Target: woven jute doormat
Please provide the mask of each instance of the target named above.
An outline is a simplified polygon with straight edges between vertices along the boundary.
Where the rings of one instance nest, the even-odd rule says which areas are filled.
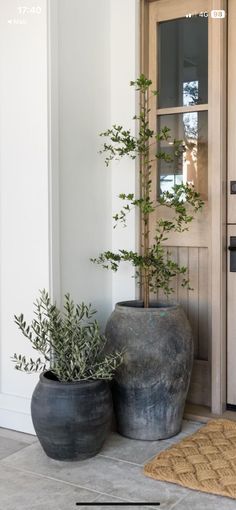
[[[187,488],[232,498],[236,499],[236,422],[223,419],[210,421],[197,432],[158,454],[157,456],[145,465],[144,470],[145,475],[158,480],[170,482],[181,485]]]

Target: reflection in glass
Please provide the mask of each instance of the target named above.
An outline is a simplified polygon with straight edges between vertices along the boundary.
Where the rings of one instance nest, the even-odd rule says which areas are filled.
[[[171,137],[168,141],[161,142],[158,149],[164,151],[172,156],[173,161],[167,162],[160,160],[158,162],[158,195],[172,188],[174,184],[187,183],[191,183],[195,186],[196,190],[200,192],[203,199],[207,200],[208,176],[208,145],[207,134],[208,130],[207,121],[207,112],[191,112],[182,114],[164,115],[158,117],[158,131],[166,126],[171,129],[170,133]],[[173,139],[182,140],[185,148],[182,156],[174,156]]]
[[[197,81],[191,81],[189,82],[184,82],[183,85],[183,105],[186,106],[197,104],[199,99],[199,82]]]
[[[159,108],[198,104],[206,104],[208,101],[208,18],[199,16],[191,18],[184,18],[163,22],[158,25],[158,91],[159,89],[158,104]],[[183,96],[183,90],[186,92]]]

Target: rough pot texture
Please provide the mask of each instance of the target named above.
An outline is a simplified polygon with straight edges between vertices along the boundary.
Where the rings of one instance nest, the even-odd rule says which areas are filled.
[[[108,383],[104,381],[98,380],[81,381],[69,383],[60,382],[54,379],[50,371],[40,374],[40,379],[33,393],[31,404],[31,408],[32,418],[36,433],[43,449],[48,456],[57,460],[82,460],[96,455],[101,448],[110,429],[112,413],[112,402],[111,395]]]
[[[144,309],[142,301],[131,301],[117,304],[107,323],[106,332],[109,348],[117,350],[126,349],[124,363],[118,370],[114,381],[112,390],[118,431],[123,435],[134,439],[153,440],[168,438],[178,433],[181,429],[184,407],[190,380],[193,358],[193,340],[190,326],[185,314],[180,305],[160,305],[156,303],[152,303],[150,308]]]

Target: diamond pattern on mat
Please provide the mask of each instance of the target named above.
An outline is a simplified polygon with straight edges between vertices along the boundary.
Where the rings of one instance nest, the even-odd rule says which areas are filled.
[[[228,420],[220,419],[210,421],[198,431],[192,435],[182,440],[168,449],[161,452],[153,459],[144,466],[144,474],[155,479],[175,483],[191,489],[211,493],[236,499],[236,422]]]

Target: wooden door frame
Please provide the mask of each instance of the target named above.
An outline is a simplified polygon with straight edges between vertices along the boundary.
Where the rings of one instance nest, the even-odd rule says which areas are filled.
[[[211,357],[212,379],[212,413],[221,414],[226,408],[226,353],[227,337],[226,333],[227,315],[226,305],[227,299],[227,261],[226,254],[227,246],[226,227],[227,219],[226,215],[227,195],[227,152],[226,148],[227,140],[226,130],[227,126],[226,104],[227,46],[227,28],[226,17],[224,22],[215,23],[216,20],[211,20],[210,25],[209,51],[210,55],[210,79],[209,88],[211,101],[210,110],[210,142],[213,149],[209,151],[210,157],[209,168],[211,212],[211,251],[210,256],[212,269],[211,274],[212,281],[211,290],[212,316],[212,350]],[[211,0],[211,9],[227,9],[226,0]],[[215,173],[217,176],[216,183],[214,179]]]
[[[227,229],[227,237],[229,245],[231,235],[235,237],[236,221],[236,197],[230,193],[230,181],[235,179],[235,157],[234,153],[235,139],[236,105],[234,88],[236,81],[236,65],[235,56],[233,50],[236,46],[236,34],[235,30],[236,16],[236,4],[235,0],[228,0],[228,11],[230,21],[228,27],[228,45],[229,49],[228,56],[228,135],[228,186],[227,220],[228,224]],[[228,289],[227,289],[228,313],[227,326],[228,340],[227,379],[227,403],[235,405],[235,396],[236,392],[234,370],[235,372],[234,361],[236,353],[235,336],[235,327],[234,323],[235,317],[235,313],[231,305],[235,306],[235,274],[229,273],[230,267],[229,268],[230,257],[228,254]]]
[[[227,16],[224,21],[209,18],[209,114],[209,169],[209,208],[210,212],[209,233],[211,241],[209,252],[209,274],[210,278],[209,293],[210,308],[209,325],[210,335],[212,339],[209,359],[211,366],[211,411],[215,414],[221,415],[226,408],[226,328],[227,320],[226,301],[227,297],[226,288],[227,275],[226,252],[227,247],[226,224],[227,167],[226,132],[227,123],[226,108],[227,39]],[[160,6],[169,3],[177,5],[186,3],[186,11],[189,11],[189,0],[140,0],[140,68],[143,73],[148,76],[149,47],[148,49],[149,31],[148,23],[150,2],[160,2]],[[215,9],[224,9],[227,13],[227,0],[209,0],[209,11]]]

